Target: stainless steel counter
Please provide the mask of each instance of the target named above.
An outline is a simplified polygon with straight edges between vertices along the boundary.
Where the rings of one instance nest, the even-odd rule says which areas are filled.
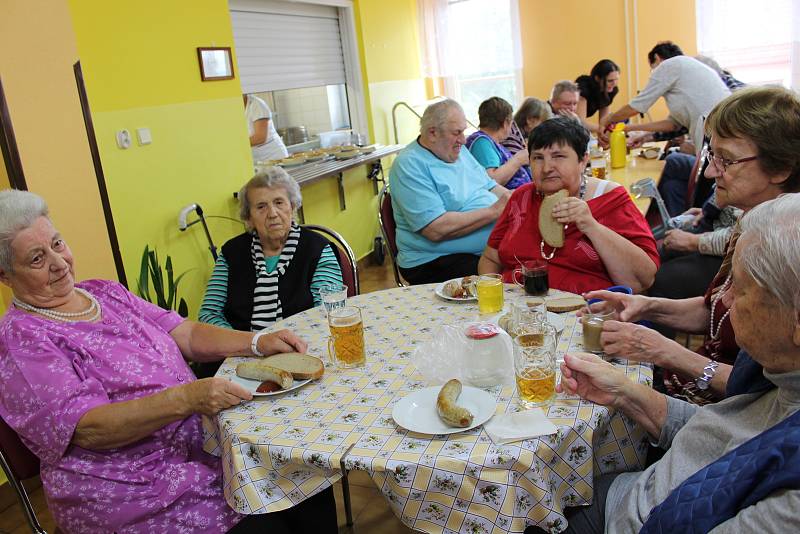
[[[331,160],[313,163],[308,163],[295,167],[284,168],[298,183],[301,187],[308,185],[326,177],[338,175],[346,171],[359,166],[376,162],[377,160],[396,153],[402,150],[405,145],[392,145],[380,146],[372,153],[355,157],[347,160]]]

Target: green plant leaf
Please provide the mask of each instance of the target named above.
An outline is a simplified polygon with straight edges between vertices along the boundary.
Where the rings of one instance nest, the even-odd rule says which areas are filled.
[[[148,256],[149,258],[149,246],[146,245],[143,252],[140,269],[139,278],[137,281],[137,289],[139,296],[152,303],[152,297],[150,296],[149,285]]]
[[[181,298],[178,307],[177,311],[180,316],[186,318],[189,314],[188,310],[188,306],[185,300],[186,299]]]
[[[166,261],[165,265],[165,269],[167,274],[167,281],[166,304],[167,309],[174,309],[173,306],[174,300],[177,294],[177,288],[174,282],[172,261],[170,255],[168,255]]]

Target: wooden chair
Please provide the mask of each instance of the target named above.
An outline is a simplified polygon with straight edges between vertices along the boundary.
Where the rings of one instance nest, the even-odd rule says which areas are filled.
[[[14,430],[6,424],[4,420],[0,417],[0,463],[10,485],[16,494],[25,516],[29,527],[34,534],[47,534],[39,522],[22,481],[37,476],[39,472],[39,460],[22,442]]]
[[[358,277],[358,273],[357,260],[352,249],[343,237],[337,232],[329,228],[318,225],[305,224],[304,228],[314,231],[322,235],[332,242],[335,246],[333,247],[342,272],[343,282],[348,288],[347,296],[352,297],[360,294],[360,285]]]

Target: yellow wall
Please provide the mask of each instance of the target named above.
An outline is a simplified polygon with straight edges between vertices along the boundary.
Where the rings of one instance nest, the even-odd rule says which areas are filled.
[[[0,284],[0,315],[2,315],[9,306],[11,299],[10,291],[6,285]],[[1,160],[0,163],[0,189],[5,189],[10,187],[10,183],[5,165]],[[0,474],[0,485],[5,479],[2,474]]]
[[[592,66],[600,59],[609,58],[621,66],[620,92],[612,105],[612,111],[622,106],[646,84],[650,71],[646,54],[658,41],[671,40],[679,44],[687,55],[697,54],[695,0],[677,0],[666,5],[655,0],[608,0],[601,3],[589,3],[579,0],[563,0],[559,2],[519,0],[523,68],[523,82],[525,95],[548,99],[554,82],[564,79],[574,80],[579,74],[588,74]],[[628,65],[625,32],[625,6],[627,2],[631,57],[638,64],[639,78],[635,79],[633,63]],[[651,109],[652,120],[665,119],[667,113],[662,100]],[[634,49],[634,29],[638,30],[638,53]],[[637,24],[633,19],[634,4],[637,8]],[[629,77],[632,89],[628,91]]]
[[[116,275],[82,116],[72,67],[78,56],[66,0],[4,1],[0,13],[0,69],[15,135],[28,188],[44,196],[49,205],[54,221],[70,245],[76,257],[76,276],[81,279],[98,277],[115,279]]]
[[[156,246],[162,258],[170,253],[176,272],[191,270],[181,283],[181,294],[187,298],[192,316],[196,316],[213,262],[200,225],[180,233],[176,219],[181,208],[189,203],[200,203],[207,215],[233,216],[236,208],[231,194],[253,173],[238,74],[235,80],[201,82],[196,47],[234,45],[226,0],[176,1],[145,0],[127,4],[97,0],[70,0],[70,7],[122,254],[130,287],[135,288],[143,246]],[[241,225],[212,218],[208,222],[217,246],[241,230]],[[135,140],[127,151],[116,147],[115,131],[128,128]],[[138,146],[135,129],[149,127],[153,141],[150,145]]]

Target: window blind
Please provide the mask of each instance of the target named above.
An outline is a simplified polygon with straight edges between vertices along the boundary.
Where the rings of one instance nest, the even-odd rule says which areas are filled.
[[[286,7],[278,12],[259,12],[230,9],[238,69],[243,92],[250,93],[345,83],[346,79],[337,8],[315,5],[314,11],[299,9],[297,13],[287,13]]]

